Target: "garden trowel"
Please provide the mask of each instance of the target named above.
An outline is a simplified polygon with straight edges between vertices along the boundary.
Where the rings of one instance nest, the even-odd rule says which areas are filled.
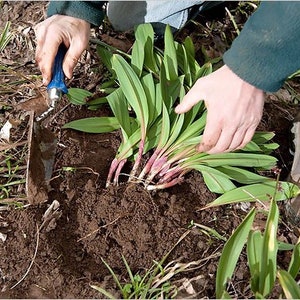
[[[292,132],[294,137],[293,141],[295,150],[294,153],[294,157],[292,166],[291,171],[289,175],[288,180],[300,186],[300,113],[299,111],[295,118],[293,124],[291,131]],[[288,217],[291,223],[299,227],[300,227],[300,195],[299,195],[294,198],[289,200],[287,203],[286,208],[288,215]]]
[[[62,68],[62,64],[66,51],[65,45],[61,45],[56,56],[53,68],[53,76],[51,81],[47,87],[47,91],[49,104],[46,107],[37,97],[35,101],[40,103],[34,103],[34,99],[30,100],[30,112],[28,146],[28,154],[26,180],[26,192],[28,200],[30,204],[36,204],[44,202],[48,200],[48,193],[50,186],[49,182],[52,176],[53,165],[54,163],[57,140],[56,135],[48,128],[42,125],[42,121],[53,112],[57,102],[64,93],[65,95],[68,91],[64,81],[64,74]]]

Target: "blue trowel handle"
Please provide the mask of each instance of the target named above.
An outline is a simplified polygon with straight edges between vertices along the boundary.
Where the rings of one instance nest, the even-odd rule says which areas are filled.
[[[48,91],[50,89],[57,89],[61,91],[62,93],[67,94],[68,92],[67,85],[66,87],[65,80],[65,76],[62,67],[64,57],[66,53],[67,49],[64,44],[61,44],[58,49],[57,55],[56,55],[53,68],[52,77],[51,81],[47,87]]]

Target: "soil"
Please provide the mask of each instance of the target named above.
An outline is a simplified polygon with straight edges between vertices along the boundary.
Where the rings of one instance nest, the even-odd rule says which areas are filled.
[[[124,256],[133,273],[144,274],[155,262],[159,262],[167,255],[165,264],[173,261],[185,264],[198,260],[197,268],[182,272],[172,277],[172,282],[182,289],[177,297],[204,298],[215,298],[215,278],[218,261],[224,241],[206,233],[194,224],[201,224],[215,229],[221,236],[228,238],[246,214],[240,205],[224,206],[206,210],[199,209],[217,197],[206,188],[200,173],[190,172],[182,184],[163,191],[149,193],[140,185],[128,184],[124,175],[118,187],[105,188],[106,175],[119,143],[119,134],[89,134],[60,128],[67,122],[84,117],[108,115],[111,111],[105,106],[96,111],[89,111],[85,107],[70,105],[64,97],[53,115],[43,123],[57,133],[58,141],[53,174],[47,201],[36,205],[26,205],[21,208],[10,206],[0,212],[0,232],[8,234],[5,242],[0,241],[0,298],[56,298],[100,298],[104,296],[90,287],[91,283],[105,288],[118,298],[122,297],[103,260],[111,267],[122,282],[128,281],[129,277],[121,257]],[[8,46],[5,59],[6,64],[15,66],[25,74],[40,74],[34,63],[34,36],[32,27],[44,18],[46,2],[3,2],[4,17],[21,27],[22,41],[14,37],[14,43]],[[286,177],[292,162],[292,157],[288,150],[290,146],[288,136],[292,120],[298,108],[291,101],[292,96],[283,89],[279,93],[270,95],[266,102],[264,116],[258,129],[276,132],[275,141],[281,145],[275,153],[282,171],[282,177]],[[83,87],[94,92],[103,78],[103,74],[93,71],[100,65],[92,45],[90,51],[85,54],[68,86]],[[217,57],[227,46],[221,38],[220,30],[222,26],[230,33],[229,23],[222,9],[218,16],[219,31],[210,39],[195,30],[196,26],[192,24],[181,32],[182,36],[190,34],[196,42],[197,53],[201,55],[201,43],[205,45],[210,56]],[[242,254],[230,288],[231,295],[236,298],[250,298],[249,279],[246,256]],[[106,30],[94,31],[95,36],[105,35],[106,41],[129,49],[132,41],[132,33],[116,33],[107,26]],[[280,226],[279,236],[282,241],[295,243],[299,233],[285,220]],[[277,259],[280,266],[286,266],[290,253],[286,252]],[[45,218],[44,213],[57,200],[59,207]],[[10,102],[19,103],[21,95],[10,94]],[[199,17],[199,22],[204,25],[212,16]],[[36,80],[34,90],[43,91],[40,82]],[[29,86],[20,87],[23,93]],[[294,87],[298,89],[299,83],[293,82]],[[6,20],[0,20],[1,27]]]

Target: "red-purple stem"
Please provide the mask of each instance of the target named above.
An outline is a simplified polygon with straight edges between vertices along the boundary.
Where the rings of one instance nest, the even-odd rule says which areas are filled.
[[[144,149],[145,142],[145,138],[142,138],[140,142],[137,158],[136,159],[134,165],[130,174],[129,180],[127,181],[131,181],[133,177],[135,177],[137,170],[139,167],[141,162]]]
[[[116,158],[114,158],[110,166],[110,167],[107,178],[106,183],[106,187],[108,187],[111,183],[112,178],[114,173],[118,166],[119,162],[120,161]]]
[[[153,164],[157,158],[160,154],[162,150],[157,148],[147,162],[139,176],[138,179],[141,180],[149,173],[151,169]]]
[[[147,190],[152,190],[165,189],[173,186],[177,184],[182,182],[183,181],[183,177],[176,177],[178,178],[174,178],[172,181],[165,183],[154,185],[149,185],[147,186]]]
[[[114,185],[118,185],[118,184],[120,173],[124,165],[127,161],[126,157],[125,159],[121,160],[119,163],[117,168],[115,172],[114,181],[113,180]]]

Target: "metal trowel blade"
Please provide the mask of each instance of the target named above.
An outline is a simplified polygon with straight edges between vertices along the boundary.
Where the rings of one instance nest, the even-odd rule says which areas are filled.
[[[55,156],[57,140],[55,134],[50,129],[43,127],[40,123],[35,121],[35,112],[30,112],[28,147],[29,149],[27,163],[26,186],[26,192],[28,200],[30,204],[36,204],[44,202],[48,200],[48,194],[50,187],[50,181],[52,174]]]

